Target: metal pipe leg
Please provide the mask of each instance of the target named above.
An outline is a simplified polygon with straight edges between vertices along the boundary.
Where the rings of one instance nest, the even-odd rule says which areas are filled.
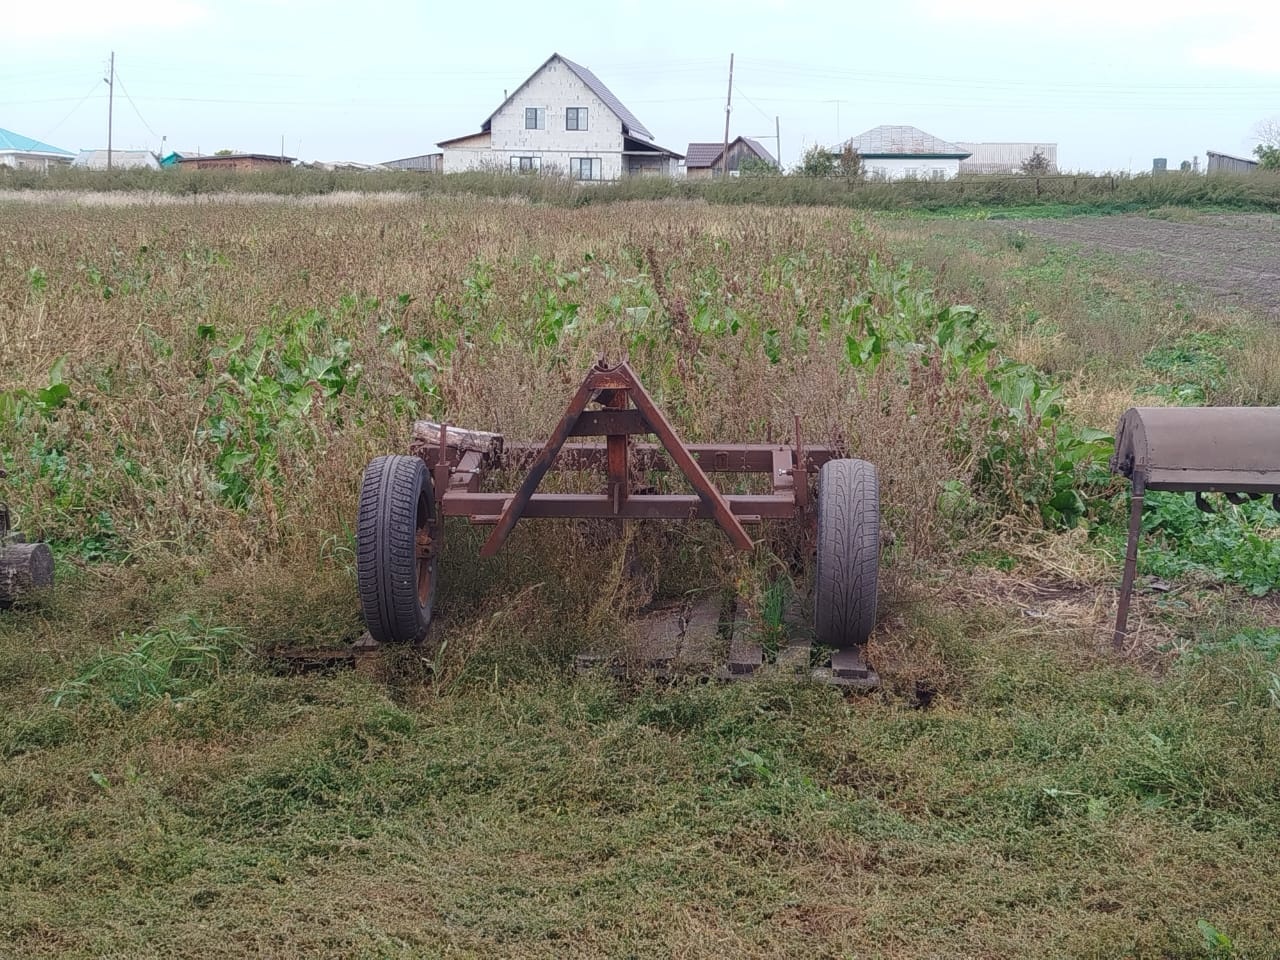
[[[1141,521],[1144,502],[1144,491],[1135,491],[1131,496],[1131,507],[1126,556],[1113,640],[1113,648],[1118,652],[1122,650],[1127,632],[1127,622],[1134,582],[1136,577],[1136,569],[1138,542],[1141,531]]]

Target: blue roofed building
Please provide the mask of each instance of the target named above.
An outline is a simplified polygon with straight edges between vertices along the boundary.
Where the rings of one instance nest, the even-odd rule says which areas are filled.
[[[0,127],[0,165],[17,169],[29,169],[45,172],[51,167],[69,165],[75,156],[71,152],[13,132]]]

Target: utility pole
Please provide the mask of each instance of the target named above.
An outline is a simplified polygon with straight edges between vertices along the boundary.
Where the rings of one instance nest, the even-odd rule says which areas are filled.
[[[114,70],[114,51],[112,51],[110,56],[108,77],[103,79],[109,86],[108,138],[107,157],[107,171],[112,170],[112,138],[113,116]]]
[[[727,153],[729,141],[730,115],[733,84],[733,72],[734,56],[731,52],[729,71],[728,93],[726,103],[725,127],[723,147],[721,158],[721,169],[722,177],[727,176],[728,170],[727,166],[728,160]]]
[[[776,114],[775,119],[775,143],[776,157],[779,173],[783,169],[781,148],[780,141],[780,119]]]

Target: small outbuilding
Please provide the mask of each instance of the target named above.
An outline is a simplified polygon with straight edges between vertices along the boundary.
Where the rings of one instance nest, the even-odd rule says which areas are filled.
[[[1058,174],[1058,144],[1049,142],[957,142],[957,146],[970,152],[970,156],[959,163],[960,174],[980,174],[984,175],[1019,174],[1023,172],[1023,165],[1038,155],[1044,158],[1043,172],[1047,174]]]
[[[1207,173],[1253,173],[1259,168],[1259,161],[1212,151],[1207,151]]]
[[[738,175],[741,163],[748,159],[759,160],[776,169],[779,162],[757,141],[751,138],[739,136],[730,142],[726,151],[724,142],[692,142],[687,145],[685,163],[686,177],[692,179],[703,179],[721,176],[726,169],[730,176]]]
[[[434,173],[443,171],[443,152],[432,153],[398,159],[384,162],[381,166],[388,169],[418,172],[429,172]]]

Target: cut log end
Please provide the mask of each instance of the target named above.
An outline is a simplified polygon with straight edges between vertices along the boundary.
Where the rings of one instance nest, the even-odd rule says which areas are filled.
[[[9,605],[31,592],[52,586],[54,573],[53,554],[46,543],[16,543],[0,548],[0,605]]]

